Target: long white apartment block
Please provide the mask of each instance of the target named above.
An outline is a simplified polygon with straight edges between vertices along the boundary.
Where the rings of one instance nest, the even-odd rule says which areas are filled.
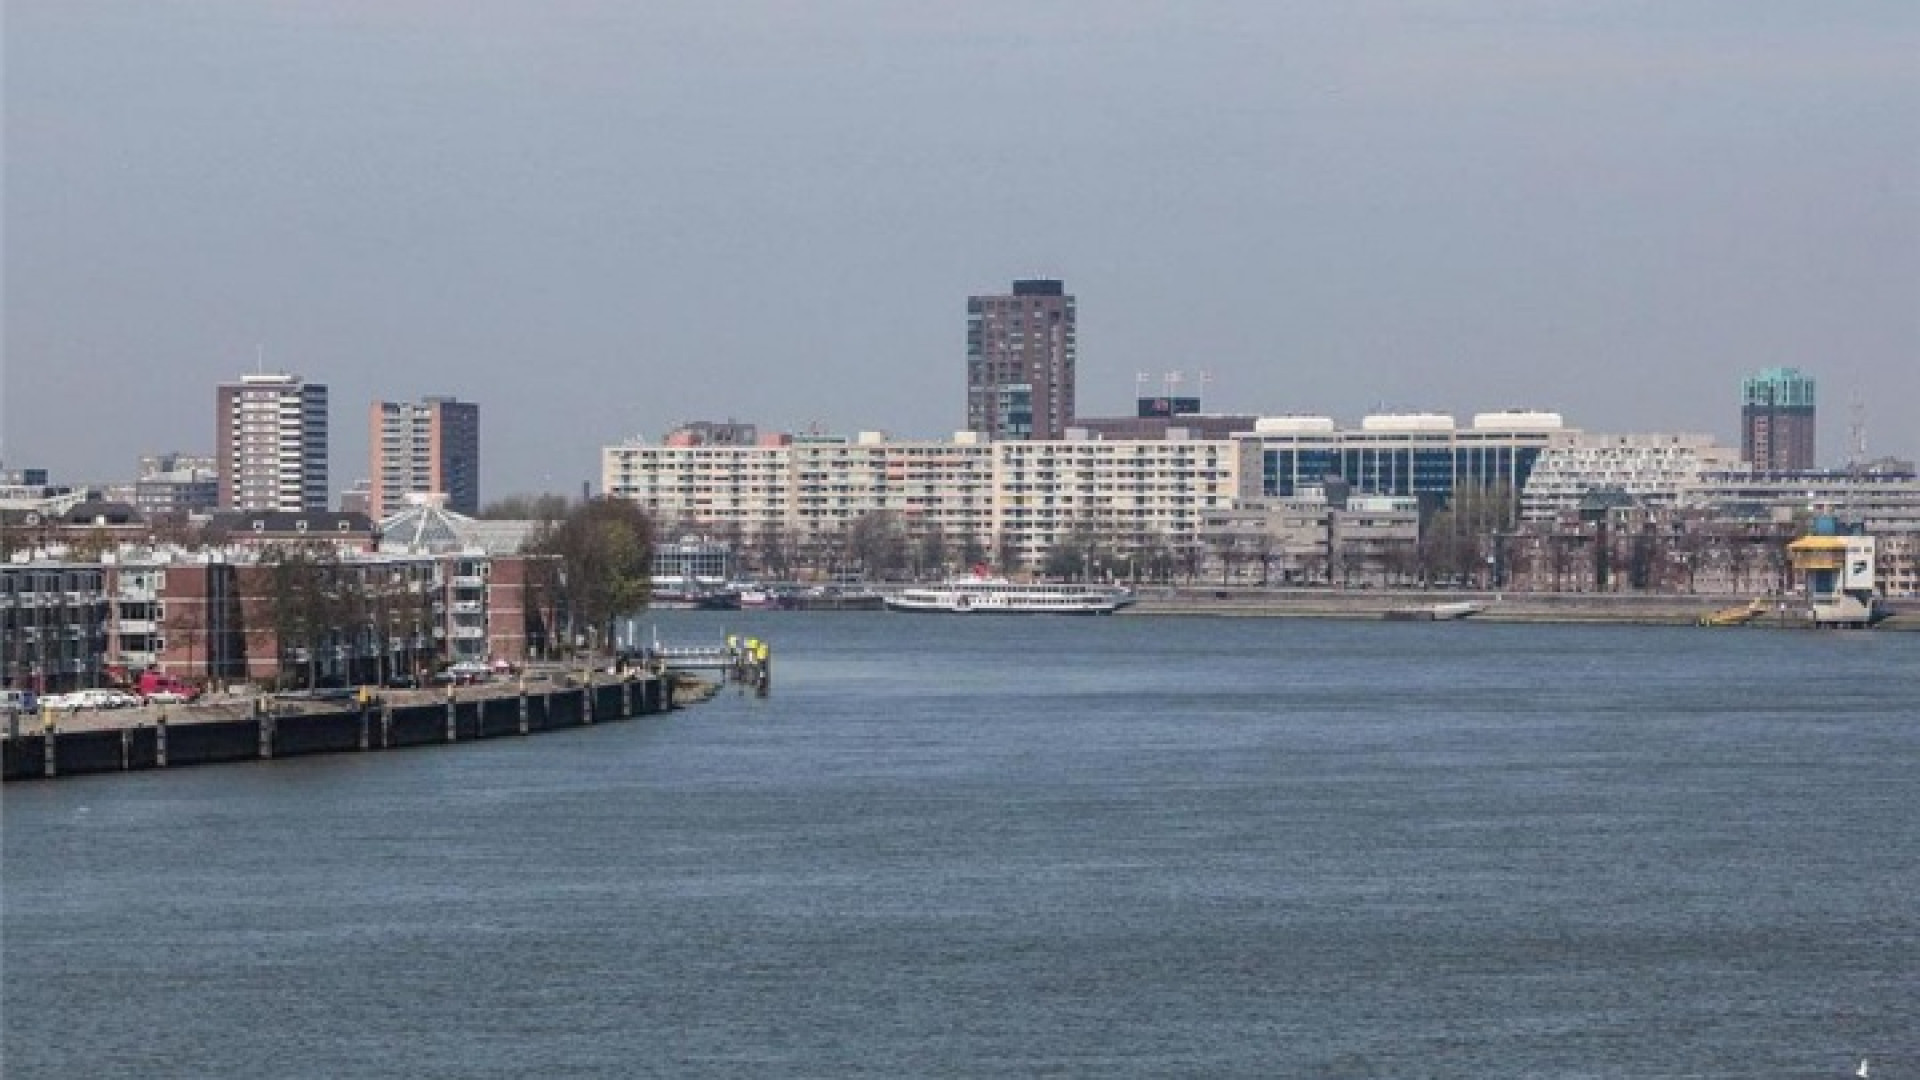
[[[655,445],[634,441],[602,450],[602,491],[609,496],[632,500],[645,509],[671,534],[705,531],[754,538],[790,529],[792,502],[792,457],[789,445]]]
[[[868,513],[890,512],[911,540],[937,534],[949,544],[1010,555],[1026,569],[1036,568],[1054,545],[1082,530],[1138,546],[1197,544],[1204,514],[1231,506],[1246,478],[1258,479],[1255,453],[1232,440],[1068,440],[990,442],[965,432],[950,440],[894,440],[870,431],[852,438],[792,439],[775,446],[649,445],[635,442],[603,449],[603,491],[638,502],[669,530],[732,534],[749,541],[773,531],[798,544],[832,542]]]

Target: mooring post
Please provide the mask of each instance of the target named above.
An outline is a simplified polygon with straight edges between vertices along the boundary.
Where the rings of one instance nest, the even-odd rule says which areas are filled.
[[[363,703],[359,711],[359,725],[358,750],[365,751],[369,749],[370,737],[370,709],[368,705]]]
[[[391,748],[393,740],[393,728],[392,709],[391,705],[385,705],[382,709],[381,725],[382,729],[381,748]]]
[[[269,708],[260,711],[257,716],[258,728],[259,755],[260,759],[269,759],[273,757],[276,726],[276,715],[273,709]]]
[[[450,743],[457,741],[457,706],[453,694],[450,688],[445,708],[446,722],[446,741]]]
[[[131,769],[131,753],[134,728],[124,726],[121,730],[121,746],[122,766],[123,772]]]
[[[56,745],[58,732],[57,723],[51,711],[47,711],[43,727],[43,775],[48,778],[56,777],[57,772],[56,764],[57,756]]]
[[[168,764],[168,725],[166,713],[162,712],[156,720],[156,767],[165,768]]]

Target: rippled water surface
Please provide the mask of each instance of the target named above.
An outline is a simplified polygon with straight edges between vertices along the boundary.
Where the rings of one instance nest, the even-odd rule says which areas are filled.
[[[741,631],[773,642],[776,690],[629,724],[459,747],[7,785],[4,808],[4,1075],[11,1077],[1232,1076],[1828,1077],[1873,1058],[1873,1076],[1920,1076],[1920,635],[1165,618],[978,620],[875,614],[661,615],[663,639],[701,645]]]

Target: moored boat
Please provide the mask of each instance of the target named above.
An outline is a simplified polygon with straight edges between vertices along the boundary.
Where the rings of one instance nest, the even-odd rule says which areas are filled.
[[[906,586],[889,593],[884,604],[891,611],[952,614],[1062,614],[1093,615],[1111,614],[1133,602],[1133,593],[1123,587],[1086,583],[1016,583],[1004,578],[977,575],[953,578],[935,585]]]
[[[1424,605],[1389,609],[1383,616],[1389,620],[1410,621],[1448,621],[1462,619],[1486,611],[1485,603],[1464,602],[1446,602]]]

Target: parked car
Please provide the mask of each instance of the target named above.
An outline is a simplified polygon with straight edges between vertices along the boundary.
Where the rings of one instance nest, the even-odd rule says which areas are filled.
[[[179,695],[181,701],[191,701],[197,698],[202,691],[199,686],[166,673],[149,669],[141,674],[134,687],[135,692],[153,702],[162,694],[170,693]]]
[[[170,705],[185,704],[195,700],[193,696],[178,690],[165,689],[152,692],[147,694],[145,699],[148,704],[157,705]]]
[[[59,695],[50,695],[42,699],[42,704],[45,709],[58,712],[74,712],[87,709],[106,709],[121,708],[139,704],[139,699],[121,691],[103,688],[90,688]]]
[[[441,684],[466,685],[489,681],[492,676],[492,669],[484,663],[473,661],[463,661],[454,664],[436,674],[435,681]]]
[[[94,688],[77,692],[82,708],[115,709],[135,707],[141,704],[141,700],[132,694],[121,690],[109,688]]]

